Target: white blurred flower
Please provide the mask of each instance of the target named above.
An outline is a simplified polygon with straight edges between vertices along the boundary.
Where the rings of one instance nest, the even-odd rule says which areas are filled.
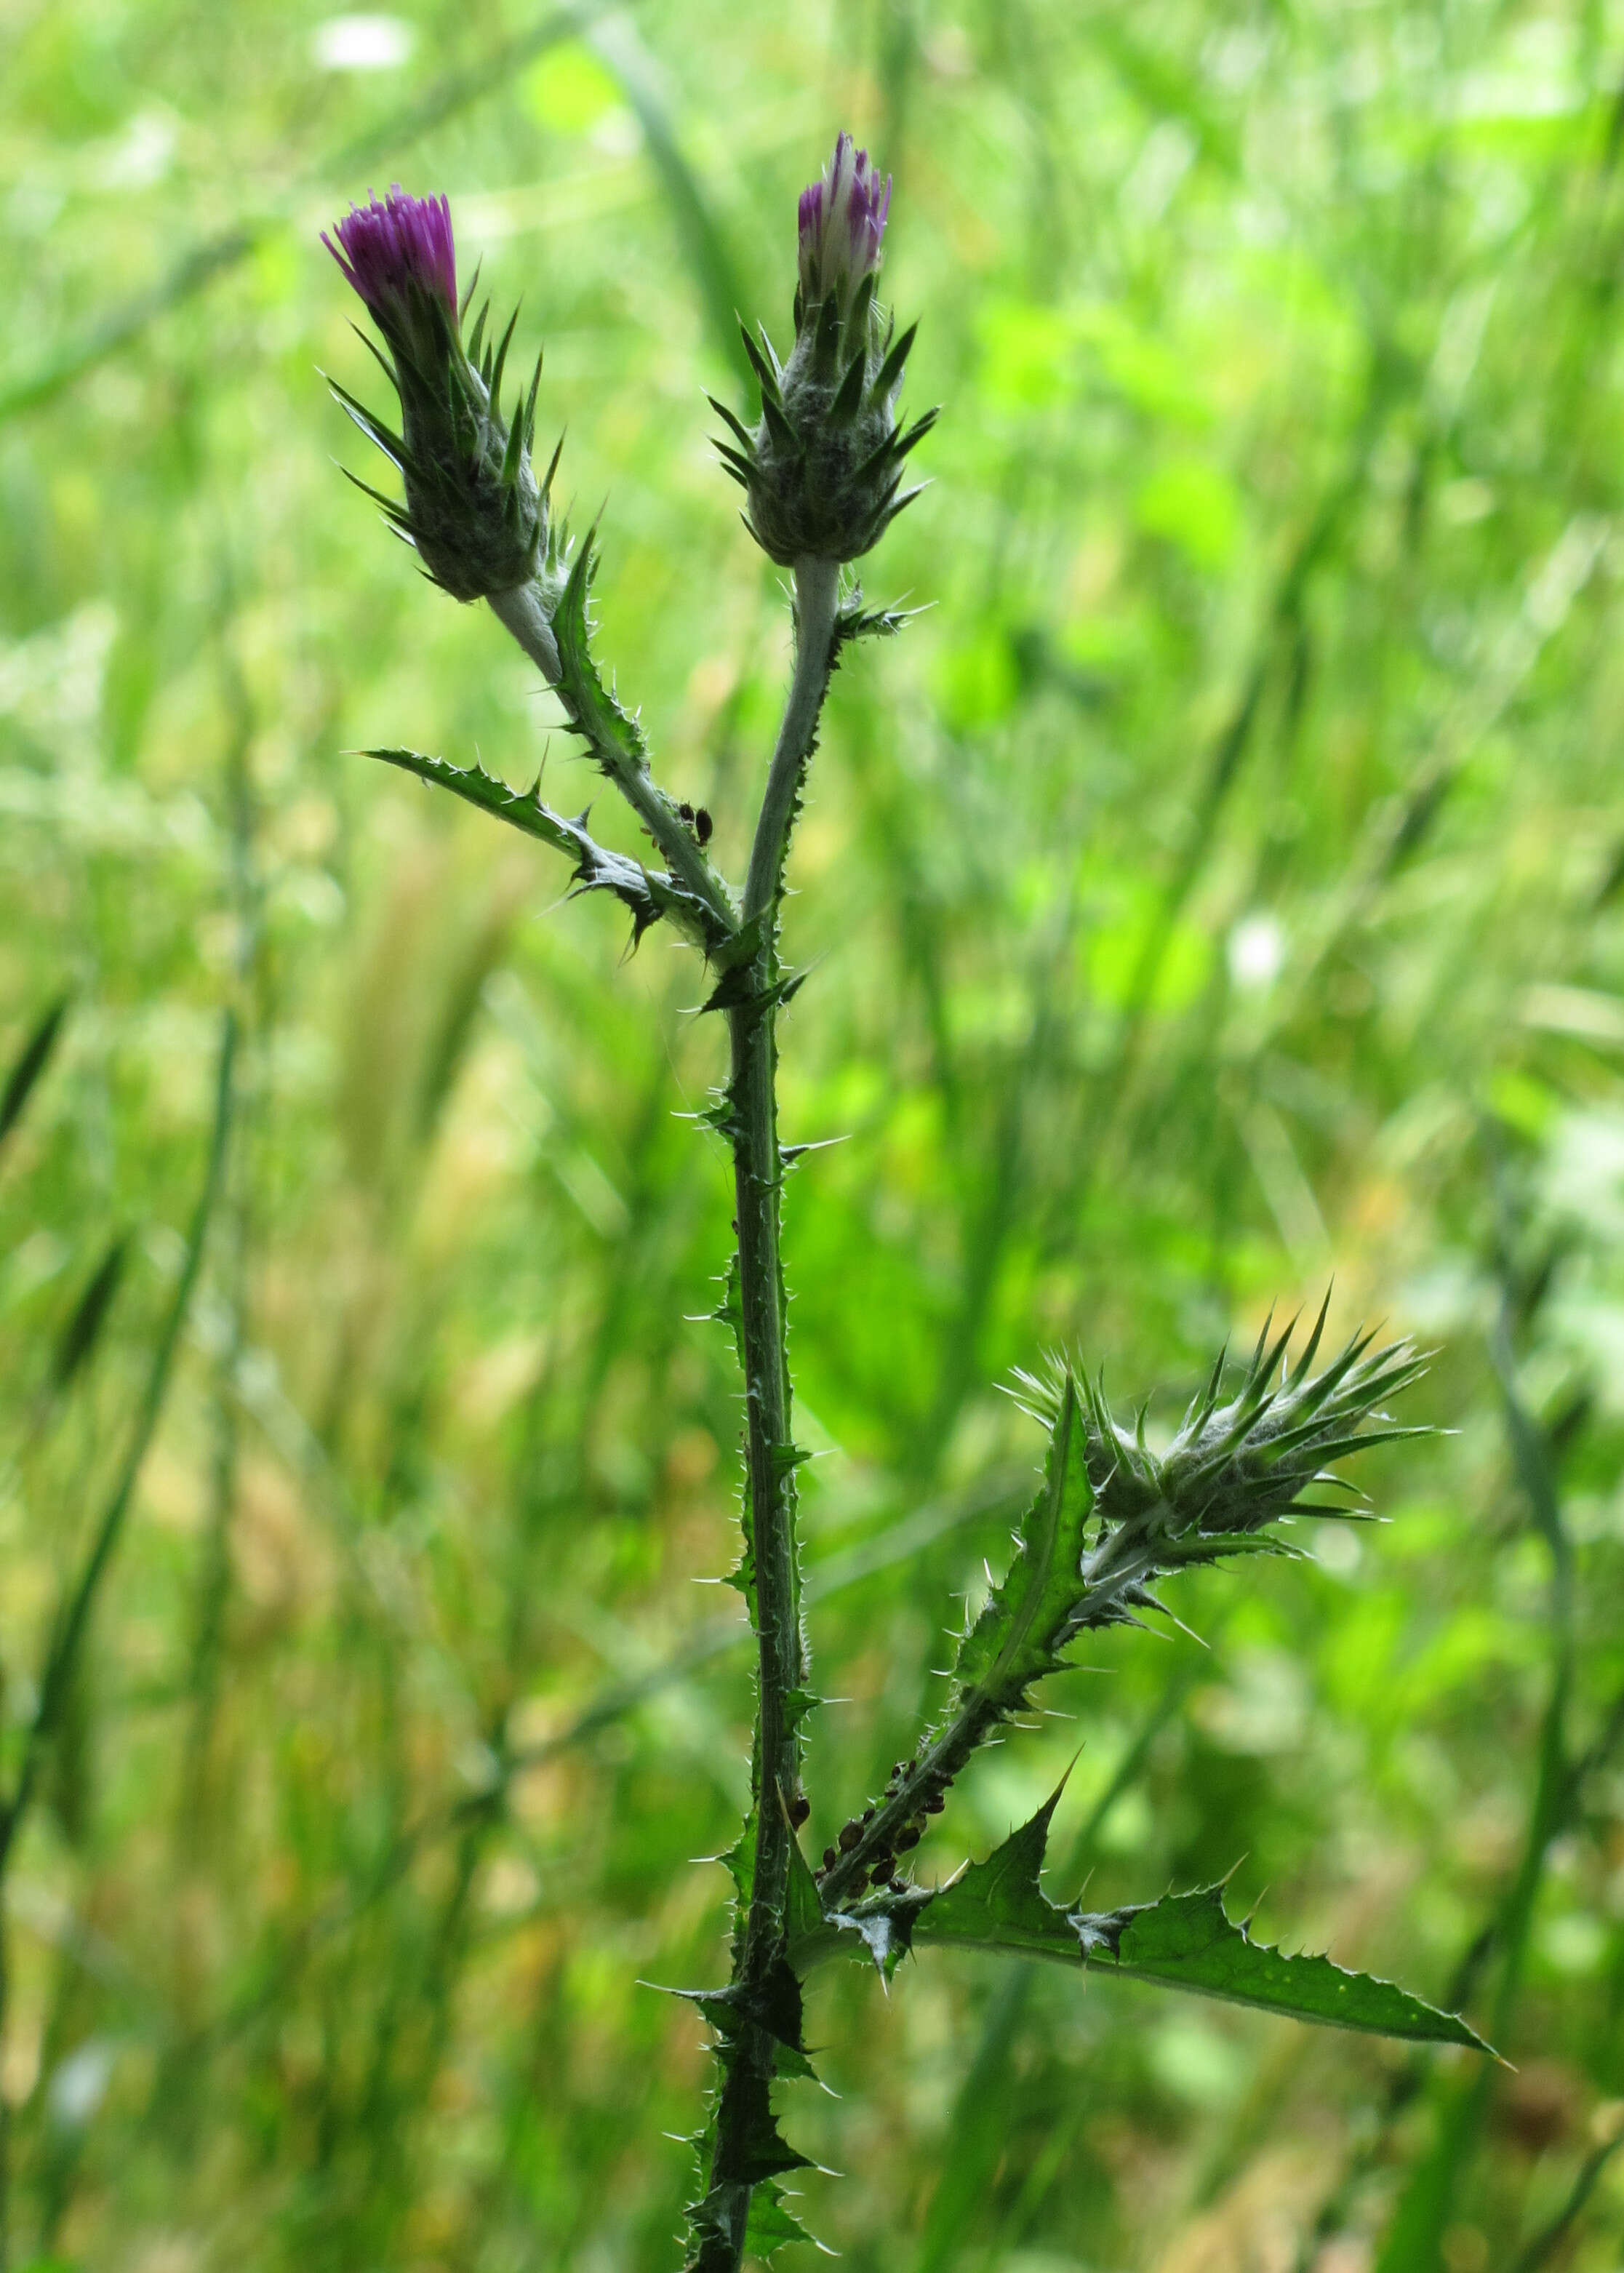
[[[1227,958],[1231,981],[1241,989],[1260,989],[1270,985],[1283,964],[1286,949],[1285,933],[1276,916],[1263,911],[1242,917],[1231,930],[1227,943]]]
[[[366,71],[395,69],[408,62],[415,44],[415,29],[400,18],[385,14],[358,13],[340,15],[326,19],[315,28],[311,41],[312,57],[319,69],[333,71]]]

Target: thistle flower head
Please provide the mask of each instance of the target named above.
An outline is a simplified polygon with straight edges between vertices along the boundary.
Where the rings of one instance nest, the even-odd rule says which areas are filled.
[[[801,308],[813,311],[830,292],[838,297],[842,319],[849,315],[857,287],[878,269],[891,196],[891,176],[881,179],[865,151],[856,150],[849,134],[839,133],[832,160],[819,180],[804,191],[800,198],[798,259]]]
[[[395,184],[385,201],[372,198],[364,208],[355,207],[335,225],[336,245],[325,231],[321,238],[369,310],[381,320],[408,311],[415,296],[435,296],[454,318],[457,306],[455,256],[448,200],[445,196],[423,199],[408,195]]]
[[[1318,1374],[1312,1369],[1323,1338],[1329,1294],[1299,1357],[1287,1362],[1295,1321],[1278,1332],[1267,1324],[1252,1358],[1225,1399],[1225,1359],[1222,1354],[1170,1444],[1158,1452],[1145,1441],[1143,1414],[1131,1429],[1112,1414],[1100,1383],[1062,1366],[1043,1379],[1018,1376],[1020,1401],[1052,1427],[1074,1384],[1081,1406],[1086,1463],[1094,1501],[1091,1534],[1081,1567],[1081,1586],[1067,1614],[1071,1632],[1125,1620],[1155,1602],[1149,1590],[1153,1580],[1185,1567],[1258,1549],[1286,1551],[1270,1527],[1292,1513],[1331,1514],[1358,1512],[1305,1494],[1351,1490],[1334,1465],[1354,1452],[1430,1433],[1424,1426],[1395,1425],[1382,1407],[1425,1372],[1425,1360],[1405,1341],[1381,1347],[1368,1332],[1357,1334]]]
[[[875,286],[892,187],[842,131],[827,170],[800,197],[795,348],[782,365],[768,341],[745,332],[745,343],[761,390],[761,416],[753,431],[720,402],[715,405],[734,438],[719,445],[723,464],[747,491],[746,525],[770,558],[787,566],[806,558],[848,562],[867,551],[917,491],[902,489],[904,458],[935,422],[933,409],[902,433],[895,409],[915,328],[893,340],[893,320],[876,303]]]
[[[514,590],[551,573],[547,480],[538,485],[530,461],[541,366],[506,417],[500,403],[505,364],[517,315],[499,341],[483,341],[489,304],[482,308],[465,348],[457,292],[455,251],[447,199],[412,197],[395,185],[387,198],[352,210],[322,240],[367,308],[391,352],[385,366],[400,397],[402,429],[397,436],[339,386],[333,390],[353,419],[400,469],[406,493],[404,507],[378,498],[396,530],[415,547],[430,576],[463,601]]]

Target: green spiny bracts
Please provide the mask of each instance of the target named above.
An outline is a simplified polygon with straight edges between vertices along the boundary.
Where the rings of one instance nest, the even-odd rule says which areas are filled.
[[[1220,1354],[1202,1392],[1193,1400],[1172,1442],[1159,1454],[1146,1445],[1142,1418],[1131,1432],[1111,1416],[1101,1382],[1078,1378],[1086,1422],[1088,1471],[1096,1496],[1099,1526],[1081,1564],[1081,1586],[1074,1630],[1130,1619],[1137,1608],[1156,1606],[1147,1589],[1153,1580],[1192,1564],[1210,1562],[1260,1547],[1288,1552],[1267,1527],[1293,1512],[1344,1512],[1302,1496],[1313,1488],[1352,1491],[1331,1465],[1358,1450],[1429,1433],[1424,1427],[1393,1427],[1381,1407],[1423,1373],[1426,1362],[1407,1342],[1374,1347],[1374,1333],[1357,1335],[1319,1374],[1312,1373],[1326,1324],[1328,1294],[1295,1367],[1286,1362],[1295,1320],[1275,1337],[1267,1323],[1236,1392],[1222,1405],[1225,1354]],[[1036,1416],[1053,1424],[1070,1375],[1059,1367],[1044,1381],[1022,1377],[1021,1390]]]
[[[902,491],[904,460],[935,422],[932,409],[902,431],[895,413],[903,372],[917,326],[894,339],[893,318],[880,311],[874,290],[891,187],[842,133],[825,176],[804,191],[799,208],[799,277],[794,308],[796,341],[787,364],[781,364],[764,330],[759,341],[745,329],[745,344],[761,388],[761,416],[753,433],[725,406],[711,398],[734,439],[716,443],[725,467],[747,491],[746,525],[770,557],[784,566],[806,559],[848,562],[869,550],[918,490]]]
[[[1357,1335],[1317,1376],[1311,1371],[1327,1323],[1324,1306],[1295,1367],[1284,1363],[1295,1322],[1276,1337],[1267,1325],[1238,1388],[1223,1404],[1224,1354],[1169,1445],[1159,1453],[1146,1442],[1142,1423],[1129,1430],[1111,1414],[1101,1384],[1061,1362],[1043,1377],[1018,1376],[1020,1400],[1050,1431],[1043,1482],[1017,1535],[1011,1568],[959,1642],[947,1714],[899,1767],[871,1818],[819,1879],[824,1904],[846,1903],[865,1882],[887,1879],[891,1861],[917,1844],[949,1785],[977,1748],[1029,1704],[1034,1684],[1063,1666],[1065,1647],[1085,1632],[1139,1621],[1141,1611],[1159,1609],[1153,1584],[1178,1570],[1248,1552],[1292,1552],[1269,1527],[1291,1512],[1342,1512],[1302,1497],[1314,1488],[1350,1489],[1330,1465],[1356,1450],[1428,1432],[1389,1424],[1382,1404],[1418,1378],[1424,1362],[1404,1342],[1375,1349],[1372,1334]]]
[[[562,580],[549,547],[549,492],[558,455],[539,484],[531,460],[542,362],[506,418],[500,400],[517,311],[498,342],[484,337],[489,302],[481,309],[465,348],[456,288],[454,253],[447,200],[410,199],[395,187],[386,200],[352,212],[336,225],[337,244],[323,237],[383,334],[390,355],[378,357],[400,399],[402,431],[397,435],[338,384],[332,391],[357,425],[399,467],[406,491],[403,507],[362,484],[400,535],[415,546],[430,577],[460,601],[488,597],[535,583],[547,593]]]

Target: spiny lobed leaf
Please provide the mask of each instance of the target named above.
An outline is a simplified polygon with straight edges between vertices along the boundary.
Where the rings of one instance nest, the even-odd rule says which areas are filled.
[[[1225,1912],[1221,1887],[1214,1886],[1102,1914],[1061,1909],[1043,1894],[1039,1881],[1057,1792],[1030,1821],[1014,1833],[985,1862],[970,1867],[911,1915],[911,1941],[1008,1951],[1099,1968],[1133,1978],[1308,2022],[1361,2032],[1490,2050],[1465,2022],[1385,1980],[1346,1970],[1324,1955],[1290,1955],[1254,1942]]]
[[[834,2254],[815,2239],[786,2207],[784,2192],[775,2181],[769,2180],[758,2187],[752,2194],[745,2237],[746,2254],[765,2260],[785,2243],[796,2241],[809,2243],[826,2254]]]
[[[586,814],[572,821],[541,802],[538,782],[528,792],[516,791],[479,766],[459,768],[440,758],[402,748],[377,748],[363,753],[441,787],[571,858],[580,891],[608,890],[630,909],[633,921],[633,943],[663,914],[690,935],[703,934],[698,905],[680,884],[665,874],[647,870],[640,862],[598,845],[586,832]]]

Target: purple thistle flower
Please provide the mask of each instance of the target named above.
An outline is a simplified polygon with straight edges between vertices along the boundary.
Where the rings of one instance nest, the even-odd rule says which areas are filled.
[[[552,573],[547,488],[537,484],[530,455],[541,366],[509,412],[502,408],[503,377],[513,321],[498,341],[482,341],[489,304],[479,312],[466,348],[461,336],[453,238],[447,198],[408,196],[396,184],[385,199],[352,209],[322,240],[371,315],[391,353],[385,364],[400,401],[400,424],[397,434],[335,382],[333,390],[357,425],[399,468],[406,493],[403,506],[380,499],[391,524],[414,544],[428,574],[454,596],[465,601],[516,591]]]
[[[455,253],[447,199],[444,196],[422,199],[406,195],[396,184],[385,201],[371,200],[365,208],[355,208],[336,224],[337,244],[323,231],[322,240],[373,316],[385,325],[409,320],[415,294],[439,299],[455,323],[457,308]]]
[[[837,138],[833,158],[820,179],[803,191],[798,206],[799,274],[803,302],[809,311],[832,292],[838,296],[842,316],[850,309],[857,289],[879,266],[892,190],[891,176],[879,177],[865,150],[855,150],[850,136],[842,131]]]

